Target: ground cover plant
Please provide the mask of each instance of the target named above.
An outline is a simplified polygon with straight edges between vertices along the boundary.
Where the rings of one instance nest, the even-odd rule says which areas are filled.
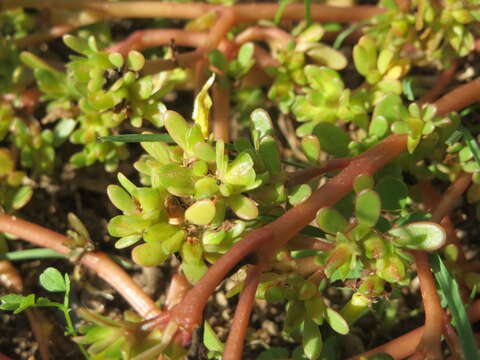
[[[480,271],[477,241],[480,210],[479,81],[478,66],[480,2],[476,0],[383,0],[378,3],[350,0],[255,2],[220,0],[193,2],[74,0],[1,0],[0,5],[0,327],[0,358],[148,359],[477,359]]]

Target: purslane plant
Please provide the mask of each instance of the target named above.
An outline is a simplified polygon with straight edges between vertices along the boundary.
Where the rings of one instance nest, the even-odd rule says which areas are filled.
[[[468,112],[452,113],[479,101],[479,80],[473,80],[429,105],[415,102],[423,93],[415,87],[415,69],[445,69],[474,50],[476,2],[462,4],[446,1],[443,7],[430,1],[382,2],[377,6],[334,7],[314,4],[237,4],[230,6],[196,3],[177,4],[156,2],[38,1],[23,0],[1,4],[8,9],[17,6],[47,9],[54,15],[67,11],[62,30],[46,35],[52,38],[80,25],[123,16],[192,19],[180,28],[145,29],[115,44],[93,27],[63,38],[67,47],[75,52],[63,70],[56,60],[30,51],[19,54],[18,48],[37,42],[31,35],[13,42],[33,29],[26,20],[37,13],[8,12],[4,21],[19,25],[7,34],[5,45],[10,49],[1,59],[21,75],[6,79],[0,112],[0,137],[6,140],[0,150],[0,201],[7,214],[22,208],[31,196],[28,177],[55,173],[58,152],[70,143],[84,146],[69,159],[78,168],[100,161],[112,172],[128,155],[121,133],[144,132],[132,135],[146,152],[133,164],[139,175],[118,173],[119,185],[110,185],[107,190],[111,202],[123,213],[111,219],[107,228],[117,248],[131,248],[133,261],[144,267],[157,266],[177,257],[181,274],[175,278],[165,304],[161,309],[116,265],[102,253],[91,252],[90,236],[79,226],[73,240],[5,214],[0,217],[1,230],[55,250],[94,270],[124,296],[140,316],[125,314],[123,320],[111,320],[85,309],[78,312],[88,322],[77,341],[88,345],[91,358],[179,358],[185,355],[195,329],[203,324],[203,310],[216,287],[234,271],[235,285],[226,295],[240,297],[225,347],[216,339],[211,349],[224,352],[223,359],[240,359],[255,297],[285,308],[282,338],[300,345],[292,357],[327,358],[328,328],[345,335],[377,301],[386,303],[408,287],[418,275],[425,313],[425,327],[374,351],[385,351],[395,357],[442,359],[441,338],[444,334],[453,353],[459,345],[439,297],[426,252],[441,252],[462,290],[476,292],[478,273],[461,269],[472,266],[453,237],[455,230],[446,217],[457,199],[467,190],[470,203],[478,203],[480,152]],[[176,91],[196,89],[191,122],[165,105]],[[429,181],[452,183],[436,206],[421,198],[418,191],[428,189]],[[33,113],[8,92],[36,85],[43,95],[32,102]],[[343,29],[339,24],[322,24],[312,22],[364,22],[340,34],[330,47],[331,29]],[[349,291],[339,302],[332,302],[332,293],[339,295],[338,283]],[[271,102],[267,110],[257,109],[267,97]],[[308,168],[290,173],[286,164]],[[303,20],[294,28],[280,21]],[[425,94],[433,101],[444,89]],[[177,46],[194,47],[191,52],[178,51]],[[275,21],[248,25],[262,18]],[[32,70],[32,80],[20,60]],[[100,50],[92,33],[107,50]],[[471,304],[474,320],[478,303]],[[464,317],[462,326],[455,329],[469,329]]]

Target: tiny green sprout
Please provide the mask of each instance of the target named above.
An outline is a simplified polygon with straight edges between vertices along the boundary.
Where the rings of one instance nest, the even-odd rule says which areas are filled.
[[[46,298],[42,297],[36,298],[35,294],[23,295],[11,294],[0,297],[0,309],[3,310],[12,311],[17,314],[31,307],[54,307],[62,311],[64,315],[67,329],[66,334],[72,336],[76,336],[77,332],[70,316],[70,297],[71,285],[69,276],[66,274],[62,275],[58,270],[52,267],[49,267],[43,271],[39,278],[39,282],[44,289],[50,292],[59,292],[64,294],[63,303],[53,302]],[[90,359],[82,345],[78,345],[80,350],[86,359]]]

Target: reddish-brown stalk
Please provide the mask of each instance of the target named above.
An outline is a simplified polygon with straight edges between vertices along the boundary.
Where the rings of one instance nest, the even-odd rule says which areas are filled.
[[[223,355],[223,360],[241,360],[241,357],[250,317],[252,311],[256,290],[260,281],[261,274],[265,269],[268,263],[267,262],[263,262],[257,265],[253,265],[249,267],[246,280],[245,281],[245,286],[240,296],[228,337]]]
[[[17,293],[23,293],[23,281],[17,269],[13,265],[10,261],[0,261],[0,282],[5,287],[12,290]]]
[[[145,30],[139,30],[134,32],[125,39],[107,48],[106,51],[111,53],[118,52],[124,55],[128,54],[129,51],[134,50],[140,51],[149,48],[173,44],[174,45],[197,48],[201,47],[205,45],[208,37],[208,33],[201,31],[192,31],[180,29],[149,29]]]
[[[291,41],[295,40],[293,36],[283,30],[279,28],[273,27],[266,27],[254,26],[248,28],[236,36],[234,40],[239,46],[247,42],[256,41],[265,41],[269,43],[275,42],[278,44],[277,47],[285,46]]]
[[[100,252],[87,252],[80,258],[80,263],[92,270],[100,277],[112,286],[141,316],[147,319],[153,317],[158,316],[161,312],[152,300],[132,279],[124,270],[115,263],[106,255]],[[48,229],[18,218],[0,213],[0,232],[4,232],[13,234],[38,246],[49,248],[67,257],[71,250],[63,244],[69,241],[67,237]]]
[[[12,360],[11,358],[1,353],[0,354],[0,360]]]
[[[333,205],[351,190],[354,179],[360,174],[373,174],[406,149],[406,135],[391,135],[364,153],[333,178],[313,193],[309,199],[293,208],[271,223],[250,233],[234,245],[215,263],[192,289],[188,292],[183,301],[174,308],[171,313],[171,320],[176,321],[182,330],[190,332],[200,324],[203,310],[210,296],[229,271],[242,259],[247,255],[253,252],[259,253],[262,259],[270,259],[273,254],[299,231],[311,222],[320,208]],[[166,323],[164,317],[147,321],[145,329]]]
[[[453,80],[455,76],[458,65],[458,60],[454,60],[448,68],[443,70],[438,76],[435,81],[434,86],[425,94],[420,98],[419,103],[429,103],[433,101],[438,98],[438,97]]]
[[[226,7],[218,11],[220,16],[211,29],[209,33],[209,37],[205,46],[205,51],[208,52],[212,50],[217,48],[220,43],[225,37],[229,30],[235,25],[236,15],[234,11],[230,7]]]
[[[222,140],[227,144],[230,140],[230,89],[228,84],[222,84],[217,82],[213,87],[213,128],[214,138],[217,140]]]
[[[431,211],[436,208],[439,203],[440,203],[441,197],[437,190],[433,186],[430,181],[421,181],[418,185],[420,189],[423,203],[427,210]],[[453,244],[457,248],[458,254],[458,263],[464,263],[466,258],[465,257],[465,253],[462,246],[460,244],[454,227],[450,217],[446,216],[439,222],[444,228],[447,234],[447,244]]]
[[[285,185],[288,187],[306,183],[316,177],[329,172],[345,168],[349,164],[357,158],[337,158],[327,161],[323,166],[311,167],[303,169],[293,172],[287,174],[287,179]]]
[[[388,353],[396,360],[404,359],[414,352],[417,345],[421,339],[424,328],[424,325],[387,343],[351,358],[348,360],[359,360],[373,355],[379,353]],[[474,323],[480,320],[480,300],[476,300],[469,308],[467,312],[470,322]]]
[[[437,113],[440,115],[444,115],[449,113],[453,111],[457,111],[466,107],[480,100],[480,79],[476,79],[466,84],[460,86],[443,96],[434,103],[437,109]]]
[[[51,27],[46,31],[42,32],[38,32],[15,40],[15,44],[20,48],[24,48],[36,45],[49,40],[60,37],[66,34],[75,29],[75,26],[68,24],[62,25],[56,25]],[[87,25],[86,23],[81,25]]]
[[[165,308],[170,309],[180,302],[184,297],[186,293],[191,287],[191,285],[184,275],[181,273],[177,273],[172,276],[170,285],[167,292],[165,303]]]
[[[198,18],[210,11],[221,11],[227,7],[221,5],[197,3],[185,3],[144,1],[114,2],[75,0],[66,1],[62,0],[3,0],[3,9],[22,7],[35,8],[49,8],[54,9],[58,8],[91,10],[97,12],[107,18],[151,18],[155,17],[177,19],[193,19]],[[382,13],[386,10],[380,7],[367,5],[340,7],[316,4],[311,4],[311,20],[322,22],[334,22],[353,23],[365,20]],[[274,19],[279,7],[278,3],[249,3],[235,5],[228,8],[235,12],[237,23],[248,22],[265,19]],[[286,6],[281,19],[301,21],[305,16],[305,8],[303,4],[291,4]]]
[[[438,360],[443,359],[441,347],[441,337],[444,327],[444,312],[441,306],[439,297],[437,291],[436,285],[429,263],[427,253],[416,250],[413,254],[415,258],[416,271],[420,282],[420,287],[425,316],[425,324],[423,333],[420,341],[411,359],[425,359]]]
[[[420,342],[412,359],[421,359],[425,358],[432,359],[442,359],[441,342],[441,337],[444,330],[444,323],[445,313],[440,303],[440,299],[438,295],[435,281],[428,261],[428,257],[425,252],[415,251],[416,268],[418,277],[420,281],[420,286],[425,315],[425,328]],[[469,185],[471,181],[471,174],[463,173],[458,178],[447,190],[442,197],[436,207],[431,220],[434,222],[440,223],[443,218],[449,214]]]
[[[431,221],[436,222],[440,222],[442,218],[448,215],[453,209],[457,204],[459,200],[462,195],[466,190],[470,184],[472,179],[472,174],[468,173],[462,173],[453,184],[451,184],[447,190],[442,196],[440,201],[433,212]]]

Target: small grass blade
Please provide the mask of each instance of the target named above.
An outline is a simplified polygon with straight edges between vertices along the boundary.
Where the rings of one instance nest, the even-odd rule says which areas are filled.
[[[133,143],[146,142],[163,142],[174,143],[173,139],[167,134],[124,134],[122,135],[117,135],[98,137],[97,141],[102,142],[108,141],[113,142]]]
[[[458,334],[459,339],[464,355],[464,360],[474,360],[479,358],[479,355],[475,340],[469,320],[465,308],[461,299],[457,282],[450,274],[438,253],[434,253],[430,255],[430,263],[441,294],[446,299],[448,307],[451,313],[453,322]]]

